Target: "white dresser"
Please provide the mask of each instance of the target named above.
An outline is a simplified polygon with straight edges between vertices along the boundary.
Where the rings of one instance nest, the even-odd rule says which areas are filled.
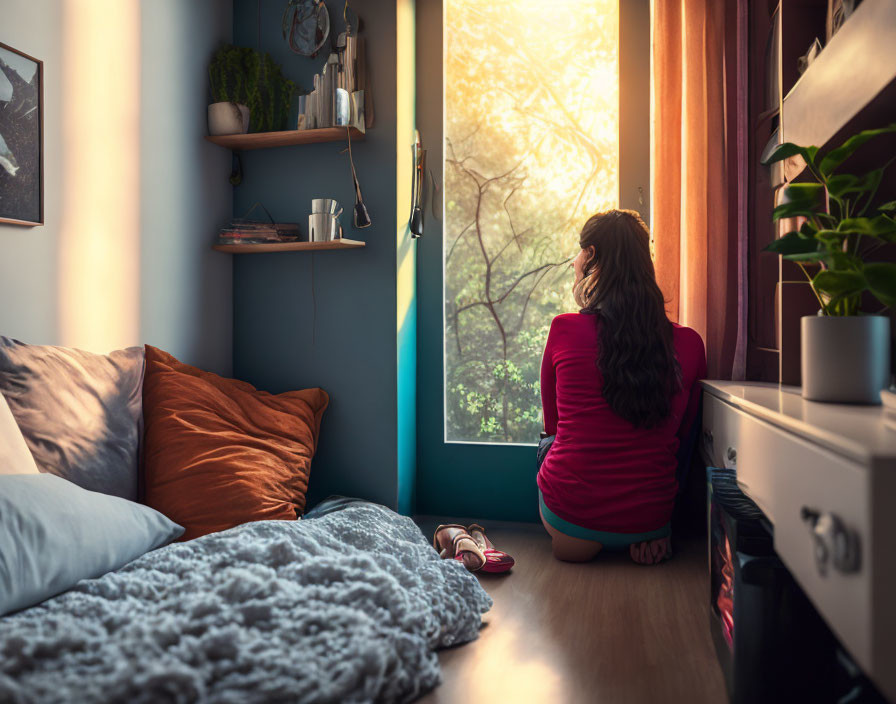
[[[771,384],[706,381],[704,387],[702,452],[711,466],[735,468],[740,488],[759,505],[774,526],[774,544],[776,552],[842,643],[887,698],[896,702],[896,430],[885,424],[883,408],[819,403],[802,400],[799,389]]]

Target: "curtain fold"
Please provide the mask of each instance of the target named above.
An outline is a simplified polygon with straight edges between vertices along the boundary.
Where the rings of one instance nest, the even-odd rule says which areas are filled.
[[[654,103],[653,178],[653,229],[655,263],[659,285],[667,299],[670,319],[697,330],[706,342],[709,377],[718,379],[743,378],[742,349],[744,335],[737,336],[746,295],[738,287],[740,277],[739,218],[729,218],[729,208],[738,209],[737,184],[739,169],[730,167],[729,156],[736,159],[741,150],[728,138],[728,130],[738,116],[737,83],[729,95],[726,91],[726,41],[737,42],[737,35],[726,23],[726,15],[737,3],[718,0],[653,0],[653,99]],[[731,110],[725,110],[730,99],[734,103]]]

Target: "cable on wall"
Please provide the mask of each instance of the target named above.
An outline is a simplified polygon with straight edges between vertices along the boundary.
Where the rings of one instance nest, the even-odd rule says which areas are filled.
[[[314,253],[312,250],[310,260],[310,283],[312,307],[312,348],[315,344],[316,334],[316,301],[314,276],[315,264]]]

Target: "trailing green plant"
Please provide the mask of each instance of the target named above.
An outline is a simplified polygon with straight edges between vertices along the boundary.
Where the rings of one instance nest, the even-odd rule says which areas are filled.
[[[280,130],[285,128],[293,98],[298,92],[296,84],[284,76],[280,67],[270,56],[255,49],[224,44],[214,54],[208,68],[212,100],[216,102],[232,102],[246,105],[250,111],[250,131],[255,132]]]
[[[896,263],[866,261],[869,254],[883,244],[896,242],[896,200],[871,208],[885,171],[892,161],[861,176],[840,172],[841,165],[861,146],[873,138],[896,131],[896,123],[883,128],[863,131],[849,138],[840,146],[819,157],[819,148],[815,146],[802,147],[791,143],[782,143],[764,163],[769,164],[796,156],[802,157],[815,182],[790,184],[785,190],[786,201],[774,208],[773,219],[806,218],[798,228],[773,241],[765,249],[797,263],[806,275],[825,315],[859,315],[863,292],[870,291],[885,307],[896,307]],[[814,274],[806,267],[819,266]]]

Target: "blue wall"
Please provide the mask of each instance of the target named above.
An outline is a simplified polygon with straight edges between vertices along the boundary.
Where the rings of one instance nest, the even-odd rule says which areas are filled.
[[[141,103],[145,113],[141,123],[140,246],[140,340],[167,350],[185,362],[229,376],[232,369],[232,263],[209,247],[210,237],[226,223],[233,204],[227,176],[230,157],[227,151],[206,141],[207,64],[218,43],[231,34],[231,2],[218,0],[157,0],[139,3],[141,31]],[[157,111],[151,106],[166,106]]]
[[[243,152],[244,183],[234,189],[234,216],[244,215],[255,202],[262,202],[276,220],[299,222],[305,231],[312,197],[334,197],[347,209],[342,219],[346,237],[366,240],[366,249],[234,256],[234,375],[273,393],[319,385],[330,394],[330,407],[324,415],[318,453],[312,465],[309,505],[333,492],[359,496],[410,512],[415,470],[414,432],[407,433],[408,422],[412,423],[416,356],[415,313],[399,319],[398,267],[406,251],[415,274],[415,245],[408,240],[406,225],[410,202],[398,205],[402,191],[397,153],[409,155],[409,144],[399,144],[398,126],[412,121],[413,97],[397,76],[397,60],[407,36],[397,36],[396,3],[385,0],[355,0],[352,5],[364,20],[368,62],[373,76],[376,123],[363,142],[352,143],[356,167],[373,225],[362,231],[350,227],[353,195],[348,158],[339,142]],[[327,56],[313,59],[292,54],[280,34],[283,0],[235,0],[233,11],[234,44],[266,50],[301,87],[309,91],[313,74],[319,72]],[[342,2],[328,2],[334,31],[342,30]],[[416,310],[413,292],[408,303]]]

